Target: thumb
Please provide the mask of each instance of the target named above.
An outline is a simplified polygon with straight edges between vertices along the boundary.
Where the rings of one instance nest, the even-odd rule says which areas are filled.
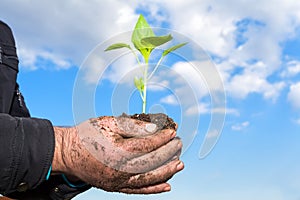
[[[121,132],[117,133],[124,137],[142,137],[154,134],[158,129],[156,124],[148,122],[147,122],[120,116],[122,117],[116,117],[116,122],[117,126],[120,131]]]

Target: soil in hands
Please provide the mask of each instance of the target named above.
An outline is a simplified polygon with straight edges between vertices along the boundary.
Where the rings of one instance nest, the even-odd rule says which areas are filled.
[[[158,130],[167,129],[172,129],[176,130],[177,126],[175,122],[174,122],[172,118],[170,118],[166,115],[162,113],[150,114],[146,114],[142,113],[140,114],[128,115],[124,113],[123,112],[122,117],[128,117],[130,118],[153,123],[157,125]]]

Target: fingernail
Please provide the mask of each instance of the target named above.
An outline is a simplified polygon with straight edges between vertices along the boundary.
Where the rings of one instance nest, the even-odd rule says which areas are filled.
[[[183,145],[181,141],[182,140],[178,140],[178,146],[177,144],[178,148],[182,148],[182,144]]]
[[[182,162],[180,160],[179,164],[178,164],[176,169],[178,170],[182,170],[184,166]]]
[[[164,191],[167,192],[171,190],[171,188],[172,187],[168,186],[164,188]]]
[[[149,123],[151,124],[146,124],[145,130],[148,132],[153,133],[155,132],[157,127],[156,124]]]
[[[172,138],[175,138],[176,136],[176,131],[173,131],[171,135]]]

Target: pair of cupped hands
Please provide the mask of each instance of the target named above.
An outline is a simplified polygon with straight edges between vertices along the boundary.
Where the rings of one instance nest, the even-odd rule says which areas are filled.
[[[63,173],[72,180],[80,180],[95,187],[112,192],[119,192],[135,194],[150,194],[171,191],[171,186],[167,182],[172,176],[183,169],[184,165],[179,159],[182,147],[180,139],[176,137],[176,129],[167,129],[159,130],[155,124],[125,117],[107,117],[92,118],[74,127],[54,127],[56,145],[52,164],[53,174]]]

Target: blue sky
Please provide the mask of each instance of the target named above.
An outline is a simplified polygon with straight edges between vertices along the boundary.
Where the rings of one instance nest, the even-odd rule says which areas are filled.
[[[141,111],[137,93],[132,89],[131,76],[136,73],[134,60],[128,53],[115,60],[119,52],[105,54],[102,50],[107,45],[122,39],[126,40],[140,13],[144,13],[151,26],[170,29],[177,42],[189,40],[189,45],[168,58],[161,69],[153,79],[154,86],[150,89],[148,111],[165,111],[180,124],[179,134],[184,140],[185,150],[182,156],[186,169],[171,180],[172,189],[170,193],[146,196],[109,193],[94,189],[78,196],[74,199],[164,199],[245,200],[249,199],[262,200],[296,200],[300,198],[300,136],[299,132],[300,126],[300,3],[294,0],[263,0],[258,2],[230,0],[226,1],[190,0],[156,1],[120,1],[97,0],[87,3],[80,1],[19,1],[3,0],[1,4],[0,19],[8,23],[14,31],[21,63],[18,80],[27,103],[33,116],[50,119],[54,125],[73,125],[77,111],[85,113],[78,120],[94,115],[112,115],[124,110],[133,113]],[[218,142],[208,155],[200,160],[199,153],[203,141],[210,139]],[[216,106],[212,99],[219,92],[225,95],[226,108]],[[226,113],[223,129],[219,129],[223,121],[213,120],[212,116],[221,116]],[[76,106],[74,115],[73,101],[80,97],[84,105]],[[120,91],[127,91],[122,101],[118,95]],[[207,131],[214,126],[219,128],[217,133]],[[83,87],[76,95],[78,84]],[[201,76],[191,66],[199,68]],[[103,76],[98,76],[104,70]],[[123,107],[117,108],[120,103]],[[112,65],[107,64],[112,61]]]

